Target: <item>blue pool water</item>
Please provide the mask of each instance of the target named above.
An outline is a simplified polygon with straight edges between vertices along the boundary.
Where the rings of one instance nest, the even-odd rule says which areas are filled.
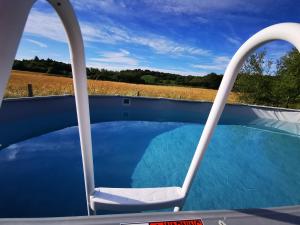
[[[300,136],[284,133],[264,128],[260,122],[260,126],[228,125],[218,125],[187,199],[184,210],[228,209],[280,206],[300,204],[300,171],[299,167],[300,157]],[[72,127],[38,136],[9,146],[0,151],[0,217],[32,217],[86,215],[86,208],[80,149],[77,127]],[[148,187],[182,185],[183,181],[203,127],[201,124],[170,122],[117,121],[93,124],[92,128],[96,186],[123,187]]]

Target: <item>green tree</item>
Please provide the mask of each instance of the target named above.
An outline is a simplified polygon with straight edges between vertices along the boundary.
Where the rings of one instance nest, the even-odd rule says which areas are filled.
[[[278,100],[278,105],[285,107],[290,107],[291,105],[300,104],[300,55],[297,49],[294,48],[287,54],[280,59],[277,66],[278,67],[277,72],[277,77],[276,84],[274,88],[274,91]]]
[[[238,76],[235,88],[236,91],[240,92],[240,100],[247,103],[255,104],[274,105],[274,96],[273,92],[274,78],[270,73],[273,62],[266,58],[266,50],[254,53],[249,56],[243,65],[240,73]]]
[[[155,76],[151,75],[144,75],[140,77],[142,78],[141,79],[147,84],[153,84],[157,83],[157,78]]]

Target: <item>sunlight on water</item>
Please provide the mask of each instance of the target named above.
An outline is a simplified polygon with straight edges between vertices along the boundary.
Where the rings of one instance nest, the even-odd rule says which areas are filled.
[[[183,210],[216,209],[227,209],[278,206],[300,204],[300,172],[299,168],[300,156],[300,136],[263,129],[261,122],[257,130],[254,124],[250,127],[238,125],[219,125],[210,144]],[[14,144],[0,151],[0,217],[28,217],[85,215],[85,198],[79,141],[77,127],[71,127]],[[114,187],[147,187],[181,185],[183,181],[204,125],[186,123],[164,122],[120,121],[100,123],[92,125],[96,185]]]

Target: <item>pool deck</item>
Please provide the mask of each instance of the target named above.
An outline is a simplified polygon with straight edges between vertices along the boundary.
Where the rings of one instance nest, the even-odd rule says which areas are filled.
[[[68,224],[77,225],[105,225],[136,224],[147,224],[147,222],[169,221],[184,220],[201,219],[205,225],[241,225],[239,224],[248,225],[259,225],[272,224],[276,225],[291,224],[300,224],[300,205],[295,206],[274,208],[258,209],[228,210],[218,211],[186,211],[174,213],[166,212],[152,213],[125,214],[94,216],[69,217],[51,218],[4,219],[0,219],[0,224],[11,225],[35,225],[39,224],[48,225],[64,225]]]

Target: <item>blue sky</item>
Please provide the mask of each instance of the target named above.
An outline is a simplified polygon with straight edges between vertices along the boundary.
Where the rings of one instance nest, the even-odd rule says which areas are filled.
[[[87,66],[117,70],[141,68],[187,75],[202,75],[212,72],[223,73],[230,59],[242,43],[261,29],[276,23],[285,22],[300,22],[300,1],[292,0],[166,0],[70,0],[73,4],[81,26],[85,44]],[[49,4],[43,0],[38,0],[29,16],[16,58],[18,59],[38,57],[43,58],[50,58],[60,61],[69,62],[69,53],[65,34],[59,18]],[[267,50],[269,58],[275,60],[285,54],[291,47],[288,43],[277,41],[263,46]]]

